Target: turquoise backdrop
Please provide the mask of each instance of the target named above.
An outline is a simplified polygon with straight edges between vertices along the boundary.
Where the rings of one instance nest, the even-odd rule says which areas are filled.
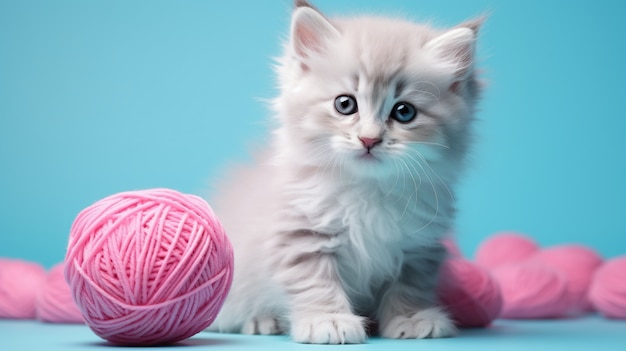
[[[63,259],[69,228],[78,211],[105,196],[125,190],[164,187],[197,194],[209,194],[213,180],[228,163],[245,159],[248,147],[264,135],[268,110],[263,100],[275,95],[271,57],[278,55],[288,26],[292,2],[285,0],[261,1],[65,0],[0,0],[0,256],[36,260],[49,267]],[[515,230],[530,235],[543,246],[575,242],[590,246],[608,258],[626,253],[626,20],[626,2],[603,0],[454,1],[450,0],[316,0],[317,7],[329,14],[378,13],[404,16],[448,26],[488,12],[489,16],[480,36],[479,61],[487,86],[477,128],[480,137],[472,155],[472,165],[459,191],[458,242],[469,257],[484,238],[498,231]]]

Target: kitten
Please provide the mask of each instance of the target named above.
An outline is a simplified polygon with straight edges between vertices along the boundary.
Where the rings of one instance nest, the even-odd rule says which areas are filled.
[[[294,341],[304,343],[361,343],[366,340],[368,322],[375,321],[383,338],[445,338],[455,333],[454,324],[436,304],[435,288],[440,265],[446,253],[439,240],[451,228],[455,212],[452,188],[460,174],[471,138],[470,128],[479,91],[474,71],[474,47],[480,20],[443,31],[401,20],[372,17],[329,19],[305,1],[297,1],[292,17],[290,39],[277,68],[281,94],[273,101],[277,125],[271,140],[253,165],[238,168],[221,188],[221,196],[212,202],[235,247],[235,270],[232,291],[211,330],[257,334],[290,333]]]

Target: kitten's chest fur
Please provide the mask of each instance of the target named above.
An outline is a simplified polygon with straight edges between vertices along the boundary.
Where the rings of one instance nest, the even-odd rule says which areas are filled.
[[[405,179],[399,178],[386,181],[375,179],[361,179],[353,181],[317,174],[313,176],[288,185],[287,207],[297,220],[298,224],[306,229],[323,234],[328,238],[328,247],[323,248],[336,255],[338,263],[337,269],[345,289],[356,306],[368,306],[385,285],[399,276],[406,254],[421,250],[437,241],[448,227],[453,215],[451,197],[442,195],[444,189],[438,189],[432,184],[416,187],[416,183],[410,178]]]

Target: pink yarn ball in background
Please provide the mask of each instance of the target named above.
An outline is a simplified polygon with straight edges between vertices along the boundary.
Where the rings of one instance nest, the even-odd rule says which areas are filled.
[[[46,274],[45,269],[37,263],[14,259],[0,258],[0,318],[21,319],[34,319],[36,315],[36,302],[37,294],[43,284]]]
[[[570,304],[565,311],[563,317],[579,315],[590,310],[591,306],[587,297],[589,287],[596,269],[602,265],[603,260],[601,256],[593,250],[585,246],[571,244],[573,245],[562,245],[544,249],[535,254],[531,259],[540,262],[557,270],[565,275]],[[626,277],[626,271],[624,271],[624,277]]]
[[[602,266],[598,268],[594,275],[589,292],[589,298],[594,308],[600,313],[606,317],[620,319],[626,319],[626,255],[606,261]]]
[[[481,243],[476,253],[475,262],[487,268],[495,268],[507,264],[521,262],[527,259],[540,250],[537,243],[525,235],[513,232],[502,232],[493,235]]]
[[[531,262],[505,265],[490,271],[500,286],[503,302],[501,317],[513,319],[536,318],[552,318],[561,316],[569,304],[566,278],[563,274],[545,265]]]
[[[59,263],[49,270],[42,287],[38,294],[36,308],[36,316],[39,321],[53,323],[84,323],[81,312],[76,305],[72,297],[69,285],[64,278],[64,263]]]
[[[458,257],[448,259],[442,267],[438,290],[438,296],[440,301],[446,308],[457,325],[464,327],[483,327],[488,325],[501,314],[502,302],[499,286],[487,270],[467,260]]]
[[[65,274],[74,298],[88,326],[99,336],[113,343],[128,345],[149,345],[173,343],[188,338],[208,327],[216,317],[230,289],[233,267],[233,253],[231,245],[220,223],[207,203],[197,196],[183,194],[169,189],[152,189],[115,194],[103,199],[81,211],[72,225],[67,252]]]

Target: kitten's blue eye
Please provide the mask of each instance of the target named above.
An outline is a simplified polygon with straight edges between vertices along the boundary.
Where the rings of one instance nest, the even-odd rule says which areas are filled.
[[[398,102],[393,108],[389,117],[401,123],[408,123],[414,120],[417,116],[417,109],[412,105],[408,103],[404,102]]]
[[[335,107],[336,111],[343,115],[350,115],[356,113],[358,110],[358,106],[355,97],[348,95],[339,95],[335,100]]]

